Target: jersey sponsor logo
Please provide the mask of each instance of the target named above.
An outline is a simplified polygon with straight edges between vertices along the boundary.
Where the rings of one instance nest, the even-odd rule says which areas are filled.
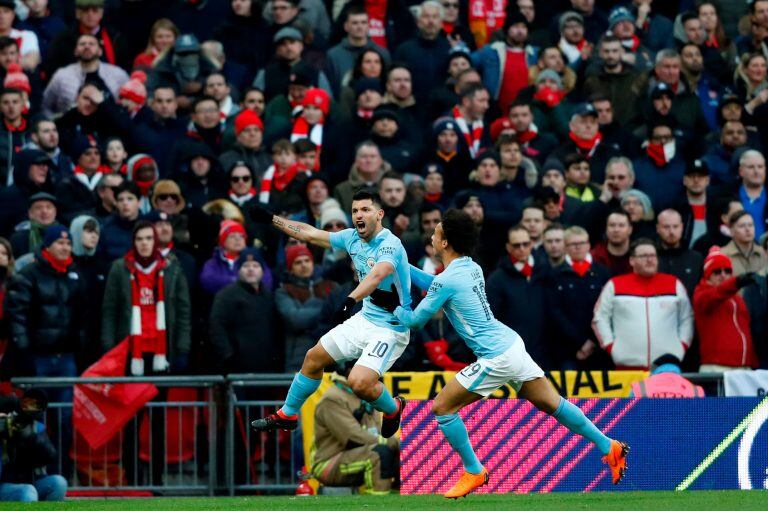
[[[377,252],[378,257],[390,255],[394,255],[396,251],[396,248],[391,246],[385,246],[380,248]]]

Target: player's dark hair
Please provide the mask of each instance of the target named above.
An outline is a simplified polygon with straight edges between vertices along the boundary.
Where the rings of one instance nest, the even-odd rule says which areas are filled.
[[[352,198],[352,202],[364,200],[371,200],[378,208],[382,209],[382,202],[380,197],[378,193],[372,192],[365,189],[362,189],[355,192]]]
[[[478,236],[477,228],[473,220],[467,213],[462,210],[454,209],[449,209],[443,216],[441,223],[444,238],[452,248],[456,252],[462,255],[471,255],[476,247]]]

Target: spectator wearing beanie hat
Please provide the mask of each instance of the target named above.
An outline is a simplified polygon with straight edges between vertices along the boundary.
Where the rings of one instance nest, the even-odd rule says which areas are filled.
[[[323,142],[327,139],[328,135],[324,133],[324,128],[330,109],[330,96],[324,90],[317,88],[311,88],[306,92],[302,105],[302,111],[299,117],[295,120],[291,134],[290,141],[294,142],[301,139],[306,138],[310,139],[317,147],[318,158],[316,160],[315,165],[311,170],[320,171],[320,161],[319,157],[322,152]]]
[[[445,180],[445,193],[452,198],[458,192],[469,187],[468,170],[472,168],[473,162],[466,151],[458,151],[459,136],[462,136],[455,120],[450,117],[440,117],[432,124],[432,134],[434,142],[433,148],[427,162],[440,165],[443,169]]]
[[[472,174],[476,182],[475,189],[484,208],[486,225],[490,222],[497,224],[496,226],[504,231],[518,222],[521,217],[523,198],[518,195],[509,184],[502,181],[501,173],[500,156],[495,150],[485,150],[476,160],[476,166]]]
[[[212,296],[227,285],[237,280],[237,270],[235,264],[240,254],[246,247],[247,238],[246,231],[243,225],[233,220],[223,220],[220,226],[218,240],[219,246],[215,248],[212,256],[204,264],[199,278],[202,289],[207,293]],[[265,271],[263,282],[267,289],[272,289],[273,283],[271,272]]]
[[[147,76],[144,71],[135,71],[130,75],[130,79],[121,86],[119,90],[119,104],[124,107],[133,119],[141,108],[145,105],[147,98],[146,82]]]
[[[335,282],[315,277],[314,257],[306,245],[291,245],[285,249],[287,277],[275,294],[277,308],[283,320],[286,334],[285,364],[284,371],[293,372],[300,370],[306,351],[315,344],[316,340],[312,333],[320,317],[323,305],[329,294],[336,286]]]
[[[24,93],[24,104],[23,114],[29,114],[30,105],[30,99],[32,92],[30,81],[28,76],[24,72],[19,64],[12,63],[8,66],[5,78],[3,84],[4,88],[20,90]]]
[[[17,224],[25,219],[29,197],[39,192],[46,192],[55,195],[54,180],[52,175],[50,158],[41,151],[33,149],[25,149],[15,154],[13,161],[13,184],[0,189],[0,229],[0,235],[8,237]]]
[[[319,228],[329,232],[337,232],[350,227],[350,222],[348,217],[341,208],[340,204],[334,198],[328,198],[320,206]],[[346,251],[332,248],[328,248],[323,251],[322,260],[322,274],[327,275],[338,264],[346,260],[348,256]]]
[[[73,174],[63,179],[59,184],[55,194],[59,198],[62,214],[71,214],[93,208],[96,204],[95,190],[102,177],[111,173],[111,167],[102,164],[102,156],[98,141],[93,135],[79,135],[72,144],[70,153],[75,164]]]
[[[739,294],[740,290],[755,283],[755,275],[749,272],[734,277],[732,261],[716,246],[710,250],[704,262],[703,275],[694,292],[693,301],[695,323],[700,343],[700,372],[723,372],[728,370],[757,368],[758,363],[750,330],[750,316],[743,298]]]
[[[268,153],[264,148],[264,123],[257,113],[246,108],[235,116],[234,126],[236,139],[233,147],[218,157],[223,169],[230,169],[238,161],[244,161],[253,171],[255,180],[259,180],[271,163],[271,159]]]
[[[131,157],[127,162],[126,179],[136,184],[139,189],[141,194],[140,201],[140,214],[146,214],[153,208],[150,199],[150,194],[152,187],[159,179],[159,172],[157,164],[151,156],[142,152]]]
[[[85,281],[72,263],[70,234],[63,225],[55,225],[47,228],[44,233],[42,247],[34,261],[20,270],[8,284],[5,313],[9,319],[11,342],[17,357],[14,364],[18,375],[41,376],[74,376],[78,374],[74,355],[83,348],[86,337],[86,317],[89,312]],[[68,388],[63,390],[50,392],[52,400],[61,401],[72,400],[72,390]]]
[[[45,192],[37,192],[29,198],[27,213],[27,221],[18,225],[15,232],[11,236],[9,240],[13,249],[13,254],[18,258],[30,252],[36,252],[41,245],[45,230],[50,226],[57,224],[57,201],[55,196]]]
[[[283,354],[282,323],[276,308],[274,295],[263,284],[263,276],[269,269],[260,251],[254,248],[248,248],[242,251],[235,265],[238,271],[237,281],[224,287],[215,297],[211,309],[209,325],[210,339],[214,364],[223,373],[270,373],[281,367]]]
[[[568,11],[559,16],[558,23],[559,32],[561,36],[557,45],[565,56],[569,66],[577,70],[581,70],[592,54],[593,46],[585,37],[584,28],[584,19],[581,14],[574,11]]]
[[[415,171],[417,151],[413,144],[404,136],[404,132],[401,128],[401,119],[395,106],[388,104],[377,107],[373,114],[370,135],[370,139],[378,145],[382,158],[389,163],[394,171],[403,174]]]
[[[383,104],[383,90],[380,79],[372,78],[362,77],[356,81],[354,92],[354,103],[342,103],[346,117],[351,119],[348,125],[349,133],[354,136],[355,141],[360,141],[370,130],[373,115],[376,108]]]

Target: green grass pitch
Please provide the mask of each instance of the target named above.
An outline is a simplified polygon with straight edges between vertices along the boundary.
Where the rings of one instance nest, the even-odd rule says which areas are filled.
[[[67,510],[100,511],[301,511],[347,511],[424,511],[443,510],[474,511],[562,511],[591,510],[607,511],[618,510],[641,511],[713,511],[718,510],[737,511],[768,510],[768,491],[692,491],[688,492],[643,492],[530,494],[526,495],[473,495],[457,501],[449,501],[439,496],[404,496],[280,497],[188,498],[93,500],[71,500],[64,503],[41,503],[30,505],[21,505],[17,503],[0,503],[0,510],[61,511]]]

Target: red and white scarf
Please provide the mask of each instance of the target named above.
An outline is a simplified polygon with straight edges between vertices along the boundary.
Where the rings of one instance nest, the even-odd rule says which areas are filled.
[[[295,120],[290,139],[292,143],[298,140],[307,138],[317,146],[315,162],[314,166],[312,170],[316,171],[320,170],[319,166],[323,135],[323,122],[322,120],[312,126],[309,125],[302,115]]]
[[[523,131],[519,131],[516,133],[516,137],[519,143],[523,145],[527,144],[535,138],[538,134],[538,127],[532,122],[529,126],[527,130]]]
[[[532,275],[535,262],[533,256],[529,255],[528,259],[523,262],[519,261],[510,255],[509,258],[516,270],[526,277],[526,278],[530,278]]]
[[[602,133],[598,132],[592,139],[582,139],[576,136],[575,132],[571,131],[569,133],[569,137],[575,144],[581,153],[588,159],[592,157],[597,149],[602,140]]]
[[[369,110],[358,108],[357,111],[357,115],[359,118],[366,119],[371,119],[373,115],[373,110]]]
[[[633,53],[636,52],[640,45],[640,38],[636,35],[634,35],[630,38],[626,39],[622,39],[621,42],[622,46],[627,50]]]
[[[131,294],[131,318],[130,331],[132,356],[131,369],[132,374],[137,375],[143,374],[143,352],[154,353],[153,368],[156,372],[167,369],[167,348],[165,302],[164,297],[164,272],[167,264],[158,252],[156,259],[146,268],[138,265],[131,252],[126,257],[126,265],[130,272]],[[156,272],[154,295],[156,314],[156,337],[154,342],[148,344],[142,335],[142,317],[141,294],[138,271],[148,275]]]
[[[267,169],[262,178],[259,194],[259,202],[263,204],[268,204],[270,200],[270,194],[273,187],[274,180],[274,189],[281,191],[285,189],[293,180],[299,172],[304,172],[307,176],[311,175],[311,171],[305,169],[298,163],[294,163],[282,174],[278,175],[274,164]]]
[[[229,199],[239,206],[242,206],[251,199],[256,196],[256,191],[254,187],[251,187],[249,191],[245,194],[240,196],[236,195],[233,189],[229,189],[228,195]]]
[[[575,44],[568,42],[565,38],[561,38],[558,44],[558,47],[563,53],[566,57],[569,63],[573,63],[579,61],[582,55],[582,51],[586,45],[587,41],[586,39],[582,39],[579,43]]]
[[[453,116],[466,142],[470,155],[473,159],[476,158],[480,151],[480,146],[484,125],[482,119],[477,120],[472,123],[471,130],[466,120],[462,115],[458,107],[454,107],[452,111]]]
[[[565,261],[574,271],[579,277],[583,277],[589,270],[592,264],[593,260],[591,254],[587,253],[585,260],[579,261],[573,261],[568,254],[565,257]]]
[[[97,171],[90,178],[85,171],[80,165],[76,165],[73,172],[75,178],[87,187],[90,191],[94,191],[102,176],[107,174],[111,174],[112,172],[110,167],[106,165],[100,165]]]

